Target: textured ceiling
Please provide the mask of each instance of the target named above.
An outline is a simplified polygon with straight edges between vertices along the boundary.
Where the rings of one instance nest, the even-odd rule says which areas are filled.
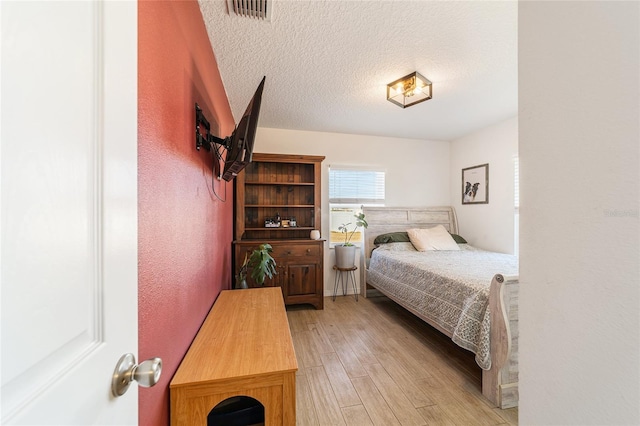
[[[305,1],[287,0],[273,1],[271,22],[229,14],[224,0],[200,0],[200,6],[235,119],[239,119],[262,77],[266,76],[259,126],[263,127],[386,136],[431,140],[451,140],[517,115],[517,1],[371,1],[321,0]],[[433,82],[433,99],[404,109],[386,101],[386,84],[414,71],[418,71]]]

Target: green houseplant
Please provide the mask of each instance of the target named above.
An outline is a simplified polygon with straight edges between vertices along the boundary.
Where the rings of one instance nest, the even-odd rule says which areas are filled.
[[[338,227],[339,231],[344,234],[345,238],[345,242],[342,246],[353,246],[351,240],[354,234],[358,228],[362,227],[367,228],[368,224],[365,218],[365,214],[361,212],[362,213],[355,214],[356,222],[353,229],[349,234],[348,226],[351,225],[351,222],[344,224],[344,223]]]
[[[345,241],[344,244],[335,245],[336,265],[339,268],[343,268],[347,269],[355,266],[355,247],[351,241],[352,238],[357,229],[362,227],[367,229],[368,224],[365,218],[365,214],[363,212],[353,215],[356,219],[355,225],[351,231],[349,231],[349,226],[351,222],[344,224],[344,223],[338,227],[339,231],[344,234]]]
[[[271,256],[272,248],[270,244],[264,243],[266,244],[261,244],[249,254],[249,251],[245,255],[244,262],[240,268],[237,277],[237,284],[238,288],[248,288],[248,285],[246,281],[248,271],[251,270],[251,276],[256,282],[258,284],[262,286],[266,278],[271,278],[277,274],[276,267],[276,260]]]

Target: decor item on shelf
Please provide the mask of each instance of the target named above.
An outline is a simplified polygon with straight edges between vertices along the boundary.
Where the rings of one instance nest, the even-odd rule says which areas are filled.
[[[319,230],[312,230],[310,233],[310,238],[314,240],[319,240],[321,236]]]
[[[387,84],[387,100],[403,108],[428,100],[432,98],[432,82],[427,79],[416,71],[391,83]]]
[[[354,215],[356,222],[354,228],[349,232],[348,226],[352,223],[343,224],[339,226],[338,230],[342,232],[345,236],[345,243],[340,245],[335,245],[336,265],[339,268],[352,268],[355,264],[355,247],[351,242],[352,237],[358,228],[362,227],[367,228],[368,226],[364,213],[359,213]]]
[[[269,228],[273,228],[278,227],[277,223],[276,223],[274,218],[266,218],[265,221],[265,227]]]
[[[276,268],[276,260],[271,256],[272,248],[271,244],[261,244],[258,249],[254,249],[251,254],[245,252],[245,258],[237,276],[237,288],[245,289],[249,287],[246,281],[248,269],[251,269],[251,276],[260,286],[264,285],[265,278],[271,278],[277,273]]]

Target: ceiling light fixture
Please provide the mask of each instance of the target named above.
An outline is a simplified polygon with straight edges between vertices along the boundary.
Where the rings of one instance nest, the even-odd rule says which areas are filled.
[[[417,72],[414,72],[391,83],[387,84],[387,100],[403,108],[428,100],[432,98],[432,82]]]

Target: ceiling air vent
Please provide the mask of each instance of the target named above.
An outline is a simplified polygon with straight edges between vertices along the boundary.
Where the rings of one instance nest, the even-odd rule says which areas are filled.
[[[238,16],[254,18],[269,21],[271,20],[271,11],[273,0],[227,0],[229,8],[229,11],[233,11]]]

